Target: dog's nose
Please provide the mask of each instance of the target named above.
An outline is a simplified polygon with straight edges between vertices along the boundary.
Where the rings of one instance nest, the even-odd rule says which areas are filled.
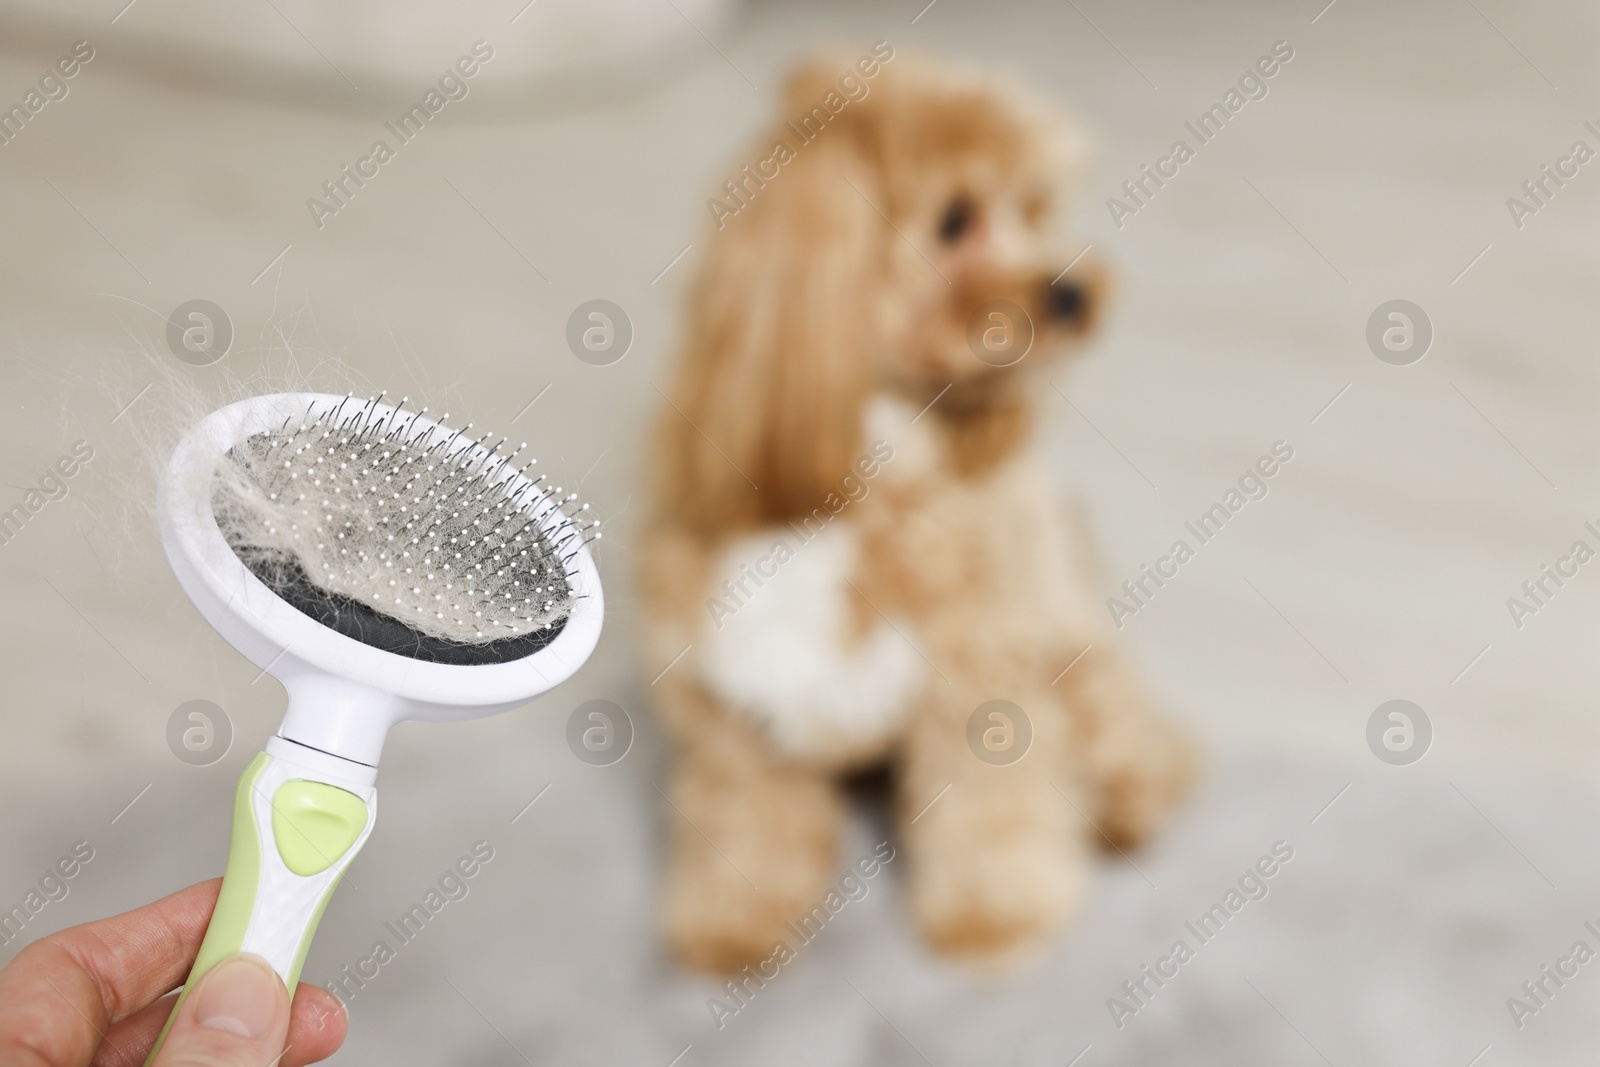
[[[1077,321],[1086,317],[1089,305],[1089,293],[1085,288],[1071,281],[1064,280],[1047,286],[1045,305],[1052,319],[1066,322]]]

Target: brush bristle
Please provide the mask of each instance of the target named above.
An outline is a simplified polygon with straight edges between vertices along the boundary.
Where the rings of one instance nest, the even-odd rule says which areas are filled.
[[[575,596],[569,562],[580,545],[599,536],[597,522],[579,520],[588,506],[525,475],[532,461],[517,469],[512,462],[525,446],[501,456],[505,441],[485,448],[489,435],[476,439],[421,418],[427,413],[380,407],[376,397],[288,420],[281,428],[238,442],[221,465],[213,504],[219,525],[239,556],[264,582],[278,591],[303,578],[331,594],[352,599],[423,634],[454,642],[477,644],[559,628],[571,612]]]

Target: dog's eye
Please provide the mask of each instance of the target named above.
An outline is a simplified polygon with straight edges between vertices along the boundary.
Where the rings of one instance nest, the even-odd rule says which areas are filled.
[[[958,242],[969,229],[973,220],[974,211],[970,200],[963,196],[957,196],[946,208],[941,218],[938,230],[941,241],[948,244]]]

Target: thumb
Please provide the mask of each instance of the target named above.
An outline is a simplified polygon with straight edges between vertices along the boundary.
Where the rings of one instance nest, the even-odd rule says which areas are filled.
[[[255,955],[240,954],[222,961],[205,974],[181,1008],[152,1067],[259,1067],[276,1061],[283,1051],[290,1018],[290,1002],[285,984],[266,961]]]

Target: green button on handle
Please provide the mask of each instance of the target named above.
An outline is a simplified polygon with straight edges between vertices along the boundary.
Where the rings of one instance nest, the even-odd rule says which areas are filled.
[[[336,863],[358,839],[368,820],[367,806],[356,794],[322,782],[299,779],[286,782],[275,792],[272,802],[273,833],[279,856],[289,870],[302,877],[318,874]]]

